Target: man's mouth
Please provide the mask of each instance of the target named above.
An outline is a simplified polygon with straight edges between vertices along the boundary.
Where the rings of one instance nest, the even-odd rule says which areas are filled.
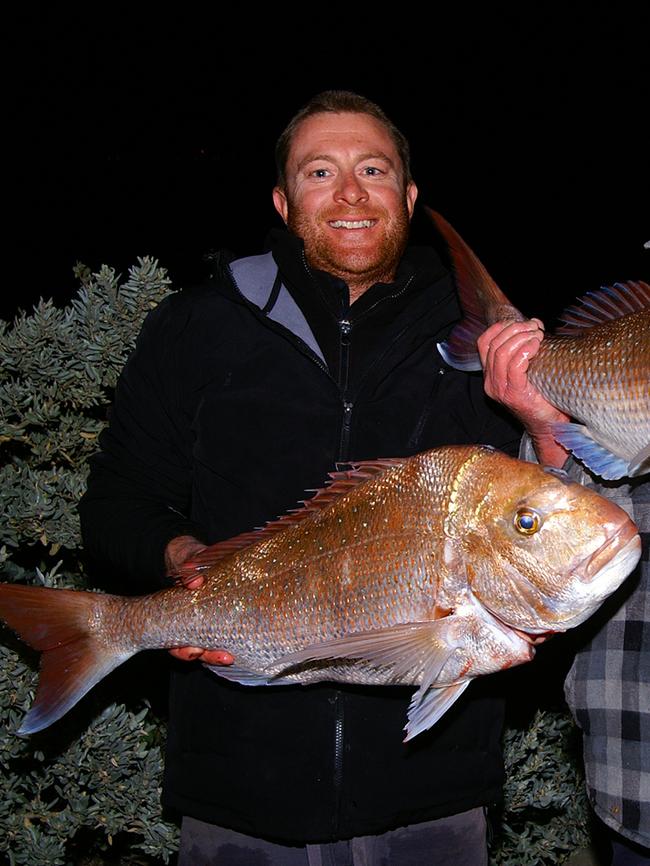
[[[336,229],[340,228],[349,229],[365,229],[370,228],[376,224],[377,220],[372,219],[356,220],[342,220],[341,219],[329,221],[329,226]]]

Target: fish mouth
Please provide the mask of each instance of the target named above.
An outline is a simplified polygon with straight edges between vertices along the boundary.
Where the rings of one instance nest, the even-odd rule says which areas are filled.
[[[614,536],[606,540],[601,546],[582,561],[573,572],[576,577],[584,583],[590,583],[596,578],[600,579],[615,570],[619,569],[635,556],[637,562],[641,554],[641,541],[635,524],[628,520],[619,528]]]
[[[558,632],[553,630],[549,630],[537,633],[531,633],[515,628],[509,627],[522,639],[532,646],[536,646],[544,642]]]

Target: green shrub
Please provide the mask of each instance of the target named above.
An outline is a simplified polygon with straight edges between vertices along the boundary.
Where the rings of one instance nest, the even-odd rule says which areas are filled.
[[[171,291],[169,278],[153,259],[141,259],[123,284],[107,266],[94,275],[78,265],[81,289],[68,307],[58,310],[51,301],[41,301],[31,314],[20,313],[12,324],[0,322],[0,447],[3,459],[0,471],[0,493],[3,515],[0,560],[3,581],[19,580],[60,587],[89,588],[81,559],[81,541],[76,505],[85,487],[87,461],[106,422],[106,412],[118,376],[147,312]],[[162,818],[160,795],[164,726],[142,700],[131,700],[129,707],[111,702],[107,689],[101,687],[59,725],[26,739],[14,734],[32,701],[36,678],[36,658],[4,628],[0,645],[0,847],[10,864],[37,866],[65,864],[168,862],[177,848],[178,826]],[[111,681],[125,686],[125,676],[116,675]]]

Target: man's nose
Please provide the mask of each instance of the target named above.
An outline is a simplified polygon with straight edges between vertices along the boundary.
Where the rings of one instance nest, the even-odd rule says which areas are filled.
[[[360,178],[353,172],[341,174],[335,192],[335,200],[355,205],[368,200],[368,191]]]

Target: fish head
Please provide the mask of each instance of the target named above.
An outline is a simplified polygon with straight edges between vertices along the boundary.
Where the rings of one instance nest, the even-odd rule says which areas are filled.
[[[641,541],[636,526],[624,510],[601,495],[572,481],[561,471],[507,458],[508,465],[499,465],[485,480],[484,495],[471,515],[464,540],[467,579],[472,593],[491,613],[508,626],[531,635],[546,635],[575,627],[588,618],[634,569],[641,556]]]

